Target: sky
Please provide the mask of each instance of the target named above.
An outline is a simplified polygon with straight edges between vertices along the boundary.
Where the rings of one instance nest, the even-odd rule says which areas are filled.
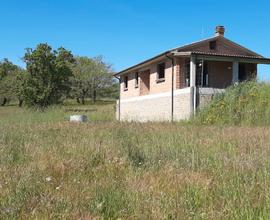
[[[16,64],[24,66],[22,59],[26,48],[33,48],[39,43],[47,43],[55,49],[62,46],[71,51],[75,55],[92,57],[102,55],[107,62],[113,65],[114,71],[119,71],[160,53],[172,48],[213,36],[215,27],[223,24],[227,30],[224,36],[266,57],[270,57],[270,15],[269,11],[270,2],[266,0],[251,1],[247,0],[191,0],[81,0],[0,0],[0,59],[7,58]],[[270,80],[270,67],[264,65],[259,67],[259,80]]]

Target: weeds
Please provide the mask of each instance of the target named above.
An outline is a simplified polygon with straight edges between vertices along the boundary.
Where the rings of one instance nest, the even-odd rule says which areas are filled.
[[[205,124],[234,125],[270,125],[270,85],[263,83],[258,83],[254,81],[242,83],[236,86],[233,86],[227,89],[225,93],[216,96],[210,105],[206,107],[195,117],[194,121]]]
[[[66,121],[67,113],[64,108],[49,109],[44,113],[30,111],[14,107],[0,108],[0,219],[7,219],[195,219],[270,219],[270,128],[266,127],[206,126],[190,124],[148,123],[144,124],[130,123],[120,123],[113,121],[113,106],[108,104],[89,107],[100,109],[96,112],[86,112],[93,120],[85,124],[73,124]],[[250,94],[258,94],[260,90],[255,87]],[[232,120],[228,114],[222,123]],[[249,90],[242,89],[239,93],[247,94]],[[245,119],[246,115],[240,114],[237,118]],[[260,110],[263,116],[269,110]],[[202,118],[207,119],[208,113]],[[220,117],[217,112],[214,116]],[[101,119],[105,115],[106,120]]]

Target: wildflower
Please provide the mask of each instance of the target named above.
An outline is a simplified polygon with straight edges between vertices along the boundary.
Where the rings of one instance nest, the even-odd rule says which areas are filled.
[[[53,179],[51,177],[47,177],[45,178],[46,182],[49,182]]]
[[[101,209],[103,205],[103,202],[97,204],[97,209]]]

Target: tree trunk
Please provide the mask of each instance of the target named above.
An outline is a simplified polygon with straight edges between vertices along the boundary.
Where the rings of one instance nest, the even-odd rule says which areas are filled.
[[[80,103],[80,98],[77,97],[76,100],[79,105]]]
[[[96,90],[93,91],[93,95],[92,99],[95,104],[96,100]]]
[[[22,107],[23,103],[23,99],[19,99],[19,107]]]
[[[85,98],[86,97],[82,96],[81,101],[84,106],[85,104]]]
[[[3,102],[2,102],[1,106],[5,106],[5,105],[7,102],[7,98],[3,98]]]

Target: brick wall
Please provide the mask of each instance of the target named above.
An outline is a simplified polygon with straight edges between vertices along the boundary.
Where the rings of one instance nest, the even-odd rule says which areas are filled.
[[[179,77],[180,75],[179,80],[179,88],[185,88],[186,86],[186,82],[185,75],[186,71],[185,60],[187,59],[183,58],[180,58],[178,62],[179,62],[179,72],[180,70]]]
[[[143,71],[139,73],[140,89],[140,95],[146,95],[150,93],[150,70],[147,70]]]
[[[121,79],[121,89],[120,93],[121,99],[123,99],[140,96],[148,94],[155,94],[160,93],[167,92],[171,90],[172,82],[172,65],[171,60],[167,59],[165,60],[161,60],[158,62],[151,64],[147,67],[146,67],[139,71],[139,88],[135,88],[135,74],[138,70],[135,70],[131,73],[122,76]],[[157,65],[162,62],[165,62],[165,81],[161,82],[157,82]],[[144,85],[142,85],[142,82],[141,77],[143,77],[143,81],[145,81],[145,74],[148,70],[150,73],[150,84],[149,91],[146,92],[145,89]],[[128,85],[128,90],[124,91],[124,77],[128,75],[129,80]],[[174,68],[175,74],[177,71],[177,65],[176,64]],[[176,88],[176,80],[174,80],[174,88]],[[144,89],[140,91],[140,90],[141,85]]]
[[[225,88],[231,85],[232,81],[232,63],[230,62],[224,62],[208,61],[208,77],[209,77],[208,81],[209,87],[218,88]]]
[[[209,41],[204,42],[199,44],[200,45],[191,46],[187,48],[181,49],[178,51],[196,51],[209,52],[218,53],[235,55],[235,54],[247,56],[252,56],[253,54],[234,44],[228,41],[221,37],[221,38],[216,39],[216,49],[212,50],[210,49],[209,45]]]
[[[121,76],[121,83],[120,90],[121,88],[120,95],[121,99],[123,99],[138,96],[140,95],[140,89],[139,91],[140,85],[140,81],[139,79],[139,84],[137,88],[135,86],[135,72]],[[127,76],[128,76],[128,88],[129,89],[125,90],[124,85],[124,77]]]

